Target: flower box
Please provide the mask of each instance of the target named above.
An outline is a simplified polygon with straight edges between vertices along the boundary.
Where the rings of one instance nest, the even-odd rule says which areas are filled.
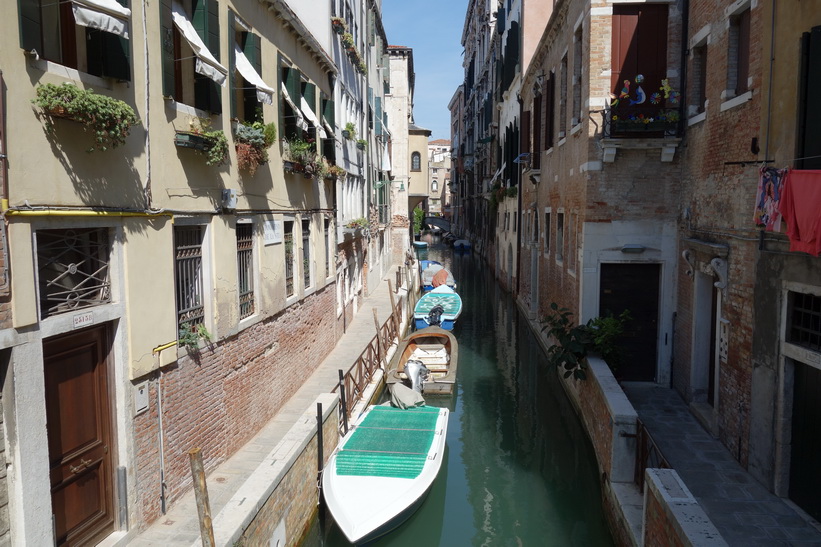
[[[208,150],[213,145],[213,141],[208,137],[202,134],[186,131],[177,131],[175,135],[174,142],[175,146],[183,148],[187,148],[202,151]]]
[[[662,132],[675,131],[677,127],[677,122],[663,121],[642,122],[617,120],[612,122],[612,128],[613,132],[623,133],[628,132]]]
[[[287,173],[300,173],[304,172],[304,167],[301,163],[292,161],[284,160],[283,165],[284,171]]]

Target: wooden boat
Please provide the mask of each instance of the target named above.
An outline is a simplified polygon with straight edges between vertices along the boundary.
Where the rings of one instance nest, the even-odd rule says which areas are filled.
[[[411,381],[405,371],[405,367],[408,362],[413,360],[421,362],[429,372],[427,379],[422,383],[421,392],[423,396],[436,395],[449,395],[453,393],[457,371],[458,355],[458,344],[454,335],[450,332],[438,327],[428,327],[408,334],[400,343],[389,367],[385,380],[389,386],[400,382],[412,388]]]
[[[428,247],[428,243],[424,241],[413,241],[413,247],[417,249],[424,249]]]
[[[449,409],[424,406],[401,409],[383,405],[372,405],[364,412],[341,442],[322,473],[322,490],[327,506],[339,527],[351,543],[358,544],[368,543],[398,527],[420,506],[439,472],[444,456]]]
[[[414,326],[418,330],[431,326],[439,326],[446,330],[452,330],[456,321],[462,310],[462,301],[460,296],[451,288],[446,285],[442,285],[427,293],[423,294],[414,308]]]
[[[429,264],[429,265],[421,271],[421,283],[422,291],[425,292],[433,290],[437,286],[442,283],[440,278],[444,278],[444,284],[455,290],[456,283],[452,273],[439,263]],[[444,270],[444,274],[439,273]]]

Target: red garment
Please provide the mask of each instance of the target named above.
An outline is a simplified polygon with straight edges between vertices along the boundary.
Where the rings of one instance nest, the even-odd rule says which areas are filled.
[[[448,277],[448,271],[443,268],[434,275],[432,279],[432,286],[435,288],[441,285],[446,284]]]
[[[816,256],[821,254],[821,170],[789,170],[784,182],[785,186],[780,204],[780,211],[786,223],[788,236],[791,242],[790,251],[805,252]]]

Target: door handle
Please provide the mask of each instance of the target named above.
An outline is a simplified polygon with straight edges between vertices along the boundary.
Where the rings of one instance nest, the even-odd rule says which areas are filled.
[[[81,458],[80,465],[76,466],[69,466],[69,469],[72,474],[76,474],[84,470],[90,466],[92,462],[90,460],[86,460]]]

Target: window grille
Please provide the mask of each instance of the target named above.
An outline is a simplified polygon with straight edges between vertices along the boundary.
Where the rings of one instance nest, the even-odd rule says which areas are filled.
[[[787,338],[788,342],[817,351],[821,351],[821,297],[810,294],[789,292],[788,313],[789,322]]]
[[[40,230],[36,232],[40,311],[41,318],[111,302],[110,263],[110,246],[107,228],[97,229],[53,230]]]
[[[324,222],[325,239],[326,243],[325,256],[325,267],[326,277],[329,277],[331,274],[331,255],[333,247],[333,243],[331,231],[331,224],[330,219],[325,219]]]
[[[294,295],[294,260],[293,237],[293,221],[284,221],[285,265],[286,296],[289,297]]]
[[[204,302],[202,268],[202,258],[203,226],[178,226],[174,228],[176,291],[176,301],[178,320],[178,328],[182,331],[204,323]]]
[[[237,245],[238,285],[239,299],[240,319],[244,319],[254,314],[254,296],[253,273],[252,265],[253,261],[253,225],[249,223],[244,224],[237,224],[236,233]]]
[[[310,252],[310,220],[302,220],[302,243],[303,273],[304,287],[307,288],[312,285],[311,281]]]

